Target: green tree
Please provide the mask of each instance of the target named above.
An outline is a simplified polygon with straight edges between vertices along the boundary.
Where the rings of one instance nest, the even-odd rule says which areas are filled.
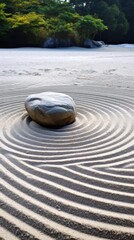
[[[41,4],[42,0],[28,0],[30,1],[23,0],[25,1],[19,0],[0,0],[0,3],[5,3],[5,11],[12,14],[19,13],[23,13],[34,12],[32,11],[38,12],[39,7]]]
[[[80,41],[82,42],[86,39],[89,38],[93,39],[98,32],[103,32],[101,31],[107,30],[107,26],[103,24],[103,21],[102,20],[97,18],[97,19],[91,16],[91,15],[88,15],[80,17],[80,19],[78,20],[76,24],[76,28],[80,37]]]
[[[63,20],[63,19],[56,17],[58,18],[54,17],[56,18],[51,18],[47,20],[47,29],[49,33],[48,32],[49,36],[49,37],[53,37],[58,39],[73,38],[75,34],[74,24]]]
[[[119,36],[122,35],[128,34],[127,33],[129,28],[129,24],[126,18],[124,13],[122,12],[121,11],[118,17],[118,23],[117,21],[116,31]]]
[[[129,30],[127,35],[125,39],[125,40],[129,42],[134,43],[134,0],[119,0],[121,7],[124,12],[127,19],[129,23]]]
[[[8,23],[7,17],[7,13],[6,15],[4,8],[5,10],[5,4],[4,3],[0,3],[0,38],[5,35],[6,35],[10,28],[9,21]]]
[[[102,1],[104,0],[98,2],[100,3],[96,5],[96,1],[95,0],[93,5],[92,3],[92,8],[91,13],[94,14],[95,14],[104,20],[104,23],[107,24],[108,27],[110,31],[114,31],[116,29],[118,17],[120,13],[120,11],[117,5],[116,4],[108,5],[109,4],[105,2],[107,1]]]
[[[82,0],[84,1],[80,0],[70,0],[70,3],[80,15],[85,15],[90,13],[90,6],[92,1],[90,0]]]
[[[45,26],[46,26],[45,20],[43,19],[42,15],[40,15],[34,12],[29,12],[31,13],[23,14],[18,13],[11,15],[13,16],[8,17],[8,21],[11,27],[11,28],[10,32],[13,39],[17,40],[18,43],[24,43],[30,45],[32,45],[39,46],[46,36]]]
[[[126,16],[122,9],[118,0],[93,0],[91,6],[91,14],[96,15],[102,19],[103,19],[105,24],[108,26],[108,32],[102,35],[105,37],[106,41],[110,41],[115,42],[120,40],[121,38],[122,40],[122,36],[127,33],[129,28],[129,24],[127,20]]]
[[[74,10],[68,3],[59,1],[49,0],[51,1],[43,1],[46,3],[42,5],[44,6],[43,11],[44,15],[48,17],[56,17],[60,15],[62,13],[72,13],[76,12]]]

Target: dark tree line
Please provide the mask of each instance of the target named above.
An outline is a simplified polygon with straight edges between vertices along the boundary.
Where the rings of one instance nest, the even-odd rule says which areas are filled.
[[[106,42],[111,43],[121,43],[123,42],[134,43],[134,0],[69,0],[70,4],[74,7],[79,14],[83,15],[90,14],[97,17],[101,18],[108,27],[108,31],[102,32],[101,36],[97,36],[98,39],[99,37]]]

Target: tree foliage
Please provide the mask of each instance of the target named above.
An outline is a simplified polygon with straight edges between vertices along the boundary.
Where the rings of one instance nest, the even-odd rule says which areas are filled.
[[[108,26],[108,31],[104,32],[101,36],[105,39],[102,39],[108,42],[120,42],[124,40],[125,41],[134,42],[134,0],[70,0],[70,3],[76,10],[78,12],[82,15],[89,14],[96,16],[100,18],[104,21],[104,24]],[[131,40],[130,38],[131,35]]]
[[[134,42],[134,0],[69,0],[23,0],[0,0],[0,42],[1,46],[41,46],[44,40],[49,37],[64,38],[72,38],[76,42],[81,42],[88,38],[96,38],[102,31],[102,40],[109,42],[118,42],[125,41]]]
[[[15,45],[41,46],[44,40],[49,37],[62,38],[72,38],[75,42],[79,42],[81,39],[81,35],[85,37],[94,37],[98,31],[105,31],[106,27],[101,20],[95,17],[89,15],[85,16],[81,16],[71,5],[71,4],[65,1],[45,0],[31,0],[27,1],[17,0],[7,0],[4,5],[4,1],[0,0],[0,14],[1,28],[0,35],[2,39],[3,43],[9,44],[9,46]]]
[[[7,15],[4,10],[5,10],[5,6],[7,6],[3,3],[0,3],[0,37],[4,36],[2,35],[6,35],[6,34],[10,28],[7,18]]]
[[[95,35],[96,35],[99,30],[100,32],[105,30],[108,28],[103,24],[102,20],[97,18],[97,19],[94,18],[90,15],[86,15],[84,16],[79,18],[76,24],[76,28],[82,41],[84,41],[84,39],[91,38],[93,39]]]

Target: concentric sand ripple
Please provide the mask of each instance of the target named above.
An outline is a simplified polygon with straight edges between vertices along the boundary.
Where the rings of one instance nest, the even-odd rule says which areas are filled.
[[[121,92],[109,90],[105,88],[97,90],[90,87],[58,87],[43,88],[39,87],[23,91],[17,88],[17,95],[15,91],[6,93],[2,91],[0,102],[0,127],[1,149],[0,161],[1,163],[1,195],[0,199],[1,213],[1,219],[0,236],[5,239],[25,239],[38,239],[42,240],[57,239],[61,240],[68,239],[72,240],[75,239],[86,240],[102,239],[125,240],[134,239],[134,100],[132,91],[121,90]],[[27,95],[33,92],[40,92],[44,90],[64,92],[72,96],[76,103],[77,107],[77,117],[75,123],[60,129],[48,129],[38,125],[29,118],[26,113],[24,107],[24,102]]]

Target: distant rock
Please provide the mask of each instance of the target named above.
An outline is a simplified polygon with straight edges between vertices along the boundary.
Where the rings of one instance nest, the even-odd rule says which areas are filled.
[[[71,39],[60,39],[49,37],[51,38],[49,38],[44,42],[43,47],[46,48],[52,48],[67,47],[71,47],[73,45]]]
[[[62,38],[64,39],[60,38],[61,39],[51,37],[49,38],[43,43],[43,47],[46,48],[56,48],[69,47],[76,46],[78,47],[79,45],[78,45],[70,39],[68,38],[66,39]],[[82,46],[80,45],[80,47],[90,48],[94,48],[101,47],[103,44],[103,42],[99,41],[92,40],[90,39],[86,39],[82,45]]]
[[[57,44],[54,38],[49,38],[44,42],[43,47],[46,48],[56,48],[57,46]]]
[[[54,92],[42,92],[44,93],[34,94],[28,96],[25,102],[25,107],[29,115],[33,120],[39,124],[49,127],[61,127],[69,124],[75,121],[76,113],[76,109],[75,104],[72,98],[66,94]]]
[[[100,47],[104,44],[102,42],[89,39],[86,39],[83,44],[83,47],[88,48],[95,48]]]

